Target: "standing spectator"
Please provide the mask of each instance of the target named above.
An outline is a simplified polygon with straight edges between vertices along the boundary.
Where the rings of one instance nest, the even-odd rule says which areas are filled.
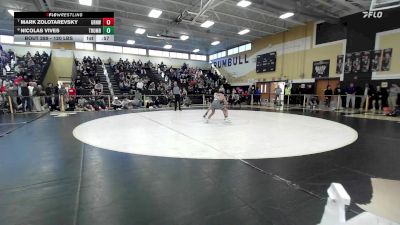
[[[10,82],[10,85],[7,90],[7,95],[11,97],[12,101],[12,106],[14,111],[17,111],[18,109],[18,103],[17,99],[18,93],[18,87],[15,86],[13,82]]]
[[[22,82],[21,84],[20,91],[22,93],[20,93],[22,100],[22,104],[23,112],[26,112],[27,110],[31,111],[32,110],[31,99],[28,86],[26,82]]]
[[[290,102],[290,98],[289,100],[291,93],[291,85],[289,84],[285,86],[284,95],[284,103],[288,103]]]
[[[400,93],[400,87],[396,84],[393,83],[390,88],[389,91],[388,103],[391,110],[395,110],[397,105],[398,97]]]
[[[253,98],[255,102],[257,105],[261,105],[261,89],[259,88],[257,88],[254,94],[254,98]]]
[[[340,83],[338,83],[334,91],[334,95],[338,96],[337,97],[337,101],[336,101],[338,105],[337,106],[338,109],[341,109],[342,107],[342,91]]]
[[[281,106],[281,98],[282,90],[280,86],[278,85],[280,84],[278,84],[275,90],[275,103],[277,106]]]
[[[305,103],[305,106],[308,106],[309,104],[313,93],[312,86],[311,84],[308,84],[305,89],[304,91],[304,95],[305,101],[304,99]]]
[[[366,83],[364,89],[363,95],[361,100],[360,109],[361,110],[363,109],[364,105],[365,104],[367,99],[368,99],[370,91],[369,85],[370,84]]]
[[[179,110],[181,110],[181,91],[176,81],[175,80],[174,85],[172,92],[173,91],[174,98],[175,96],[175,102],[174,100],[175,106],[175,111],[176,111],[178,106],[179,106]]]
[[[377,85],[376,90],[373,94],[372,102],[373,108],[372,110],[374,111],[379,110],[377,111],[381,111],[382,109],[384,94],[380,86],[378,86]]]
[[[330,85],[327,85],[327,87],[325,91],[324,90],[325,100],[325,106],[329,108],[330,108],[331,100],[332,100],[333,90],[332,90]]]
[[[59,104],[63,104],[60,106],[65,107],[68,101],[68,94],[67,89],[66,89],[64,84],[61,84],[59,91],[59,95],[61,103]]]
[[[346,108],[349,108],[350,101],[351,101],[352,107],[353,110],[355,107],[355,96],[356,90],[353,83],[349,83],[351,84],[346,88],[345,94],[346,92]]]
[[[33,96],[32,98],[34,112],[35,111],[39,112],[42,111],[42,107],[40,99],[40,90],[37,84],[38,83],[33,82],[32,84],[33,88],[32,95]]]

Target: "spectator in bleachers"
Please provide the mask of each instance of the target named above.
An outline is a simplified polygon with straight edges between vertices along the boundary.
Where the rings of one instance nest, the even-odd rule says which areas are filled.
[[[103,93],[103,85],[100,83],[96,83],[98,84],[95,84],[94,88],[96,95],[102,95]]]
[[[117,98],[119,97],[114,97],[113,101],[112,102],[112,106],[114,110],[120,110],[122,107],[122,102]]]

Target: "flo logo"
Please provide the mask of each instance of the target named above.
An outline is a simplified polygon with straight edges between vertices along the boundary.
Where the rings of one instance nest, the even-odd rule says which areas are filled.
[[[368,18],[366,19],[373,18],[382,18],[383,14],[383,12],[381,11],[365,11],[364,10],[363,15],[364,13],[363,18]]]

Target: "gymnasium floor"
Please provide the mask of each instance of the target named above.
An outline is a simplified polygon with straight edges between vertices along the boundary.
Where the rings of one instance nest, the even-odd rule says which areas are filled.
[[[232,123],[225,125],[219,112],[209,125],[200,119],[205,110],[196,110],[143,112],[139,111],[95,112],[56,115],[44,114],[29,114],[1,117],[0,134],[0,224],[60,225],[163,224],[205,224],[209,225],[226,224],[234,225],[253,224],[318,224],[322,216],[327,195],[326,190],[332,181],[342,183],[352,198],[352,204],[347,210],[347,217],[352,217],[366,210],[400,223],[400,163],[400,122],[375,119],[366,119],[340,113],[291,109],[282,113],[261,108],[241,110],[232,110]],[[264,152],[265,148],[275,149],[280,146],[284,146],[278,151]],[[93,126],[88,126],[97,118],[102,118]],[[259,118],[265,118],[258,124],[254,122]],[[116,151],[104,150],[101,145]],[[309,133],[310,128],[320,132]],[[92,132],[98,140],[93,142]],[[222,144],[214,139],[221,137]],[[213,131],[212,138],[206,135]],[[328,146],[337,146],[335,151]],[[126,133],[139,137],[134,138]],[[332,126],[331,130],[324,126]]]

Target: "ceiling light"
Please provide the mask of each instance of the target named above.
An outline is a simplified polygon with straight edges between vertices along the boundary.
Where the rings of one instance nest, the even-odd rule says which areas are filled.
[[[183,35],[179,38],[182,40],[186,40],[189,39],[189,36],[185,35]]]
[[[158,18],[162,13],[162,11],[161,10],[153,9],[152,9],[148,15],[150,17],[154,18]]]
[[[199,49],[194,49],[193,52],[196,53],[200,51]]]
[[[166,49],[171,49],[172,47],[172,45],[168,44],[163,47]]]
[[[13,17],[14,15],[14,13],[15,11],[11,9],[9,9],[8,11]]]
[[[221,43],[219,42],[221,41],[215,41],[210,44],[214,46],[215,46]]]
[[[238,2],[237,5],[238,6],[243,7],[247,7],[253,3],[251,2],[246,0],[242,0]]]
[[[127,44],[131,45],[135,44],[135,41],[133,40],[127,40]]]
[[[239,35],[243,35],[248,33],[251,31],[248,29],[243,29],[245,30],[240,30],[242,31],[238,32]]]
[[[89,6],[93,5],[92,4],[92,0],[79,0],[79,4]]]
[[[288,13],[285,13],[281,15],[280,16],[281,19],[286,19],[293,16],[295,14],[291,12],[286,12]]]
[[[146,30],[142,28],[137,28],[135,32],[135,33],[140,34],[144,34]]]
[[[208,20],[201,24],[201,27],[208,28],[212,26],[213,24],[214,26],[214,22],[209,20]]]

